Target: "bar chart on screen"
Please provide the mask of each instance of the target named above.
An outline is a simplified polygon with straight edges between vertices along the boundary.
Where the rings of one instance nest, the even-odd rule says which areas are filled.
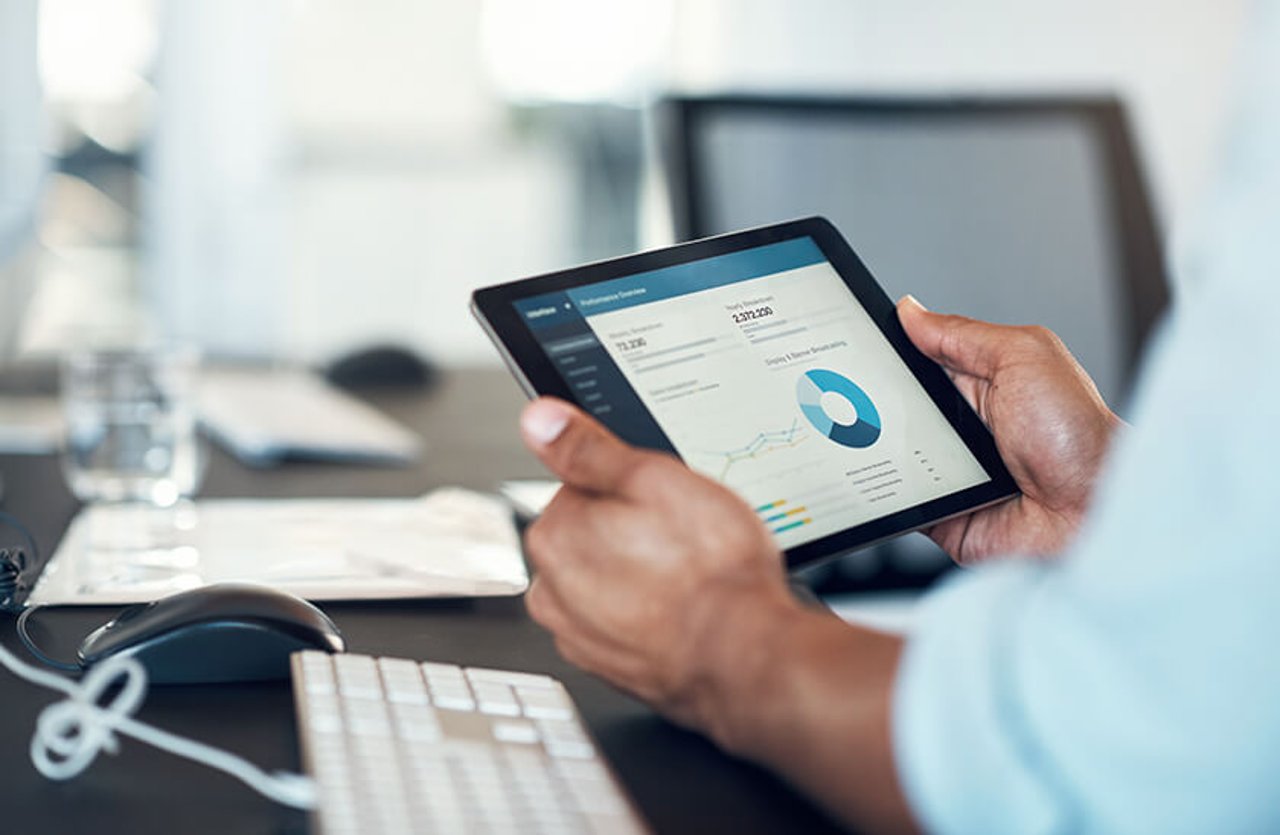
[[[795,504],[785,499],[780,499],[755,508],[756,512],[775,535],[807,525],[812,524],[813,520],[808,508],[802,504]]]

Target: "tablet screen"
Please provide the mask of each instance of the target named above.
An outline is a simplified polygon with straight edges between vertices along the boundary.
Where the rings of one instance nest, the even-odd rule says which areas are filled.
[[[675,452],[691,467],[727,485],[747,501],[786,549],[992,480],[810,236],[800,237],[516,301],[514,307],[580,406],[630,443]]]

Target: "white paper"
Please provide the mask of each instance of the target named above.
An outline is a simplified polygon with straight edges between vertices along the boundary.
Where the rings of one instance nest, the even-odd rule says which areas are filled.
[[[89,506],[76,517],[29,598],[32,604],[121,604],[153,600],[165,595],[219,581],[259,582],[313,600],[381,599],[517,595],[527,589],[528,577],[509,507],[494,497],[450,487],[415,499],[204,500],[170,509],[115,505]]]
[[[531,479],[529,480],[511,480],[503,482],[499,487],[500,491],[508,500],[519,514],[526,519],[533,519],[539,516],[555,496],[561,486],[560,481]]]

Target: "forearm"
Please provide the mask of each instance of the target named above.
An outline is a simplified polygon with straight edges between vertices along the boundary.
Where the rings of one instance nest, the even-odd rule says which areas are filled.
[[[707,690],[706,730],[727,750],[772,768],[848,823],[876,831],[912,831],[916,828],[897,781],[890,730],[891,693],[903,641],[895,637],[848,625],[837,618],[783,602],[752,607],[728,622],[709,665],[714,675]]]

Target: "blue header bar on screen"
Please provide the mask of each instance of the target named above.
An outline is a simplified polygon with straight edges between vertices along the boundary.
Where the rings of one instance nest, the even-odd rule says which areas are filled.
[[[515,305],[531,327],[537,328],[557,323],[569,313],[565,300],[571,302],[577,313],[584,318],[637,305],[646,304],[824,262],[826,258],[812,238],[805,236],[759,247],[636,274],[558,293],[522,300]]]

